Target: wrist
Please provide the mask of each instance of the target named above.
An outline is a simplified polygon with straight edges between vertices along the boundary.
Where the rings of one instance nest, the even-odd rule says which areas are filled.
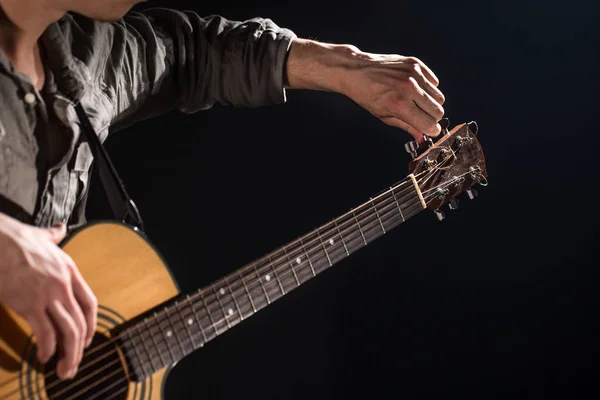
[[[306,39],[295,39],[291,47],[287,63],[286,76],[286,86],[289,88],[327,91],[347,94],[351,81],[349,77],[350,73],[364,64],[367,56],[354,46],[343,44],[329,44]]]

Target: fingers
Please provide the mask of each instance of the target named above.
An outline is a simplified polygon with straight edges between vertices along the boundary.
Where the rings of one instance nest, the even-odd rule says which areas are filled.
[[[444,110],[442,106],[435,100],[424,90],[419,86],[415,79],[411,77],[409,80],[411,80],[413,84],[415,93],[414,99],[413,99],[420,109],[429,115],[436,123],[442,119],[444,115]],[[430,130],[427,134],[433,134]],[[437,137],[437,134],[433,135]]]
[[[57,245],[61,243],[64,239],[66,236],[67,232],[66,225],[62,223],[61,223],[51,228],[43,229],[42,230],[44,231],[48,234],[52,242]]]
[[[93,339],[96,330],[97,318],[97,300],[91,289],[89,287],[76,267],[73,267],[73,275],[72,279],[73,293],[83,313],[86,323],[86,330],[87,334],[84,339],[86,348],[89,345]]]
[[[420,145],[424,144],[424,136],[421,132],[410,125],[404,121],[400,119],[395,117],[390,116],[382,118],[382,121],[388,125],[394,127],[399,128],[405,131],[411,135]]]
[[[409,57],[409,59],[417,65],[418,65],[422,72],[424,76],[433,86],[437,88],[438,87],[440,82],[436,75],[433,72],[426,64],[419,59],[415,57]]]
[[[48,310],[53,322],[59,333],[61,341],[59,359],[57,365],[57,375],[62,379],[72,378],[76,374],[77,368],[81,358],[82,336],[75,319],[67,309],[58,301],[54,301],[51,305]]]
[[[401,99],[391,103],[391,107],[385,117],[389,117],[403,121],[410,129],[400,128],[407,130],[420,144],[423,139],[421,135],[425,134],[432,137],[437,137],[441,131],[441,127],[438,123],[439,119],[433,117],[422,109],[410,96],[409,98]]]
[[[56,351],[56,331],[44,309],[34,316],[27,318],[37,343],[37,359],[43,364],[47,363],[48,361]]]
[[[417,82],[420,88],[426,92],[439,106],[443,105],[445,101],[445,97],[442,92],[427,79],[425,77],[422,73],[417,73],[413,77]]]

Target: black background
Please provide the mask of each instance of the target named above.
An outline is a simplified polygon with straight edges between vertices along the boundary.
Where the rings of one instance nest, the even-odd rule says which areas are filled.
[[[598,6],[591,1],[347,1],[330,2],[307,0],[301,2],[271,1],[233,2],[154,1],[144,5],[191,9],[202,15],[217,13],[234,20],[265,16],[303,36],[329,42],[353,44],[366,51],[418,56],[436,72],[447,100],[445,108],[452,125],[475,120],[480,124],[479,138],[486,154],[490,183],[473,202],[466,199],[440,224],[431,212],[424,212],[177,364],[166,385],[167,398],[247,399],[394,398],[550,398],[592,398],[598,396],[598,265],[595,240],[598,233],[597,181],[598,145]],[[409,158],[402,145],[411,138],[406,132],[386,126],[350,100],[336,93],[289,91],[287,105],[249,109],[218,106],[192,116],[175,113],[141,122],[105,142],[146,223],[148,236],[165,257],[184,292],[201,287],[343,213],[406,176]],[[89,219],[110,216],[97,178],[89,202]]]

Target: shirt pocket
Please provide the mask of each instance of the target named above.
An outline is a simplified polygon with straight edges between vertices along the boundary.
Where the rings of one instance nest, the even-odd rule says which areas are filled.
[[[16,203],[28,212],[33,212],[35,205],[38,188],[38,175],[34,164],[32,165],[29,158],[21,152],[19,146],[15,146],[8,142],[4,136],[4,140],[0,138],[0,194]]]

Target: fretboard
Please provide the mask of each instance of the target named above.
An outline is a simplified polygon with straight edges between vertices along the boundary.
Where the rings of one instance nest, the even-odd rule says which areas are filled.
[[[426,204],[414,178],[411,174],[405,180],[338,218],[287,244],[210,285],[196,292],[178,297],[150,316],[125,329],[121,334],[122,343],[136,376],[141,380],[166,366],[174,363],[303,284],[361,248],[367,245],[423,210]]]

